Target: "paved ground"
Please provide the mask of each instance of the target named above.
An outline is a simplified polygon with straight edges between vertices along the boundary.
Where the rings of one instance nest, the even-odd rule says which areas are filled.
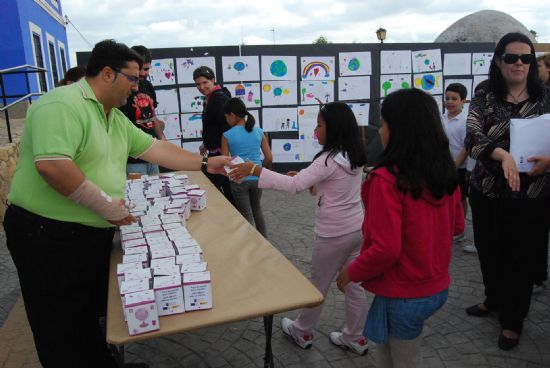
[[[429,320],[424,330],[422,347],[425,367],[514,367],[550,367],[550,289],[534,298],[520,346],[511,352],[501,352],[496,345],[499,329],[497,320],[493,317],[483,318],[467,317],[463,308],[482,300],[483,292],[477,256],[463,253],[460,247],[455,246],[451,270],[452,278],[449,301],[438,313]],[[144,361],[157,368],[194,367],[236,367],[243,368],[263,366],[264,339],[262,318],[149,341],[127,345],[127,361]],[[313,348],[305,351],[299,348],[283,335],[279,327],[279,321],[282,316],[296,317],[296,311],[274,317],[273,348],[276,367],[373,367],[375,363],[372,354],[360,357],[331,345],[327,335],[342,326],[344,317],[343,296],[334,285],[327,296],[320,322],[317,327]],[[263,202],[264,211],[268,225],[268,236],[274,245],[292,261],[304,273],[309,274],[312,240],[313,202],[307,193],[293,196],[265,190]],[[0,326],[4,321],[7,314],[18,297],[18,285],[11,260],[5,246],[5,239],[0,234]],[[472,241],[471,227],[468,223],[467,240]]]

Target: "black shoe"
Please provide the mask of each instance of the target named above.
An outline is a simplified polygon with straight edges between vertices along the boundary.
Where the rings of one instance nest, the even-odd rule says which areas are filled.
[[[519,341],[519,337],[517,338],[511,338],[504,336],[501,331],[501,333],[498,340],[498,347],[502,350],[508,351],[513,349],[514,347],[518,345]]]
[[[491,313],[491,311],[487,309],[483,309],[479,306],[482,304],[476,304],[465,309],[467,314],[473,316],[481,317]]]

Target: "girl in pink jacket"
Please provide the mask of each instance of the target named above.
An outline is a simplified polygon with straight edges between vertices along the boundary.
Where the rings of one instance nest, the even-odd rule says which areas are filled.
[[[363,287],[376,295],[370,308],[364,334],[377,344],[377,363],[379,367],[411,367],[422,366],[419,361],[420,336],[425,320],[438,310],[446,301],[450,282],[449,269],[453,236],[464,232],[464,222],[457,171],[448,147],[448,140],[443,129],[437,105],[433,97],[417,89],[407,89],[392,93],[385,98],[381,110],[381,125],[379,132],[384,149],[379,164],[371,173],[363,185],[362,194],[366,212],[363,230],[364,243],[359,257],[344,268],[338,277],[338,287],[346,293],[350,281],[363,283]]]
[[[311,165],[297,173],[292,172],[287,175],[279,174],[249,162],[233,166],[229,178],[236,180],[251,175],[259,176],[259,188],[269,188],[294,193],[309,189],[316,197],[315,241],[313,247],[311,281],[325,297],[332,281],[340,269],[358,255],[362,242],[361,228],[363,219],[363,211],[360,194],[363,167],[366,163],[366,155],[360,137],[359,128],[354,114],[346,104],[336,102],[324,105],[318,114],[316,132],[318,139],[323,148],[315,157]],[[346,321],[342,332],[332,332],[329,337],[331,342],[359,354],[365,354],[368,349],[367,341],[363,335],[363,327],[366,317],[366,297],[364,291],[358,283],[350,283],[346,288]],[[313,338],[313,329],[320,316],[322,306],[304,309],[295,321],[285,317],[281,321],[281,326],[284,333],[292,337],[296,344],[305,349],[311,347]]]

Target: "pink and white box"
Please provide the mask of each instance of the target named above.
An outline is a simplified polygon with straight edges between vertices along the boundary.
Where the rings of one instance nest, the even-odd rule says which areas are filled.
[[[204,261],[202,255],[200,254],[195,253],[195,254],[176,255],[176,264],[183,265],[191,263],[197,263],[202,262]]]
[[[191,210],[197,211],[201,211],[205,209],[206,207],[206,191],[204,190],[192,190],[188,192],[188,193],[191,203]]]
[[[154,287],[155,299],[157,304],[158,312],[160,316],[176,314],[185,312],[183,293],[181,283],[181,279],[178,275],[155,277],[154,280]]]
[[[183,274],[183,289],[185,305],[185,310],[187,311],[208,309],[212,309],[212,295],[211,276],[209,271],[204,272],[188,273]]]
[[[117,276],[119,287],[120,289],[121,282],[124,281],[126,271],[136,269],[140,269],[144,268],[142,262],[136,262],[138,261],[131,263],[121,263],[117,264]]]
[[[170,265],[175,265],[175,257],[165,257],[167,258],[163,258],[153,259],[151,261],[151,268],[153,268],[153,269],[159,266]]]
[[[147,268],[149,263],[147,254],[141,254],[137,254],[123,255],[122,259],[122,263],[132,263],[141,262],[143,268]]]
[[[207,271],[207,262],[200,262],[198,263],[194,263],[186,264],[181,266],[181,274],[197,272],[203,272]]]
[[[129,335],[136,335],[148,332],[155,331],[160,329],[160,325],[158,312],[155,300],[155,296],[153,290],[148,290],[139,292],[126,294],[125,300],[124,309],[127,320]]]
[[[138,246],[124,249],[124,255],[137,254],[148,254],[148,247],[143,245],[144,246]]]
[[[153,271],[154,277],[167,276],[180,276],[181,272],[180,267],[179,265],[171,264],[165,264],[163,265],[159,265],[153,268]]]

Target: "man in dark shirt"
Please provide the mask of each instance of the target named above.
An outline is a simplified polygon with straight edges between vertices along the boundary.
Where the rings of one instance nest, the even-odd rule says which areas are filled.
[[[143,58],[143,66],[139,71],[140,78],[138,88],[128,99],[126,105],[121,107],[121,110],[128,118],[135,125],[145,132],[158,139],[166,139],[163,132],[164,124],[156,115],[155,110],[158,104],[156,98],[156,94],[153,85],[147,79],[151,65],[152,59],[152,53],[144,46],[138,45],[131,48],[135,51]],[[142,175],[153,175],[159,173],[158,165],[149,163],[142,160],[129,157],[127,163],[127,174],[132,173],[138,173]]]

